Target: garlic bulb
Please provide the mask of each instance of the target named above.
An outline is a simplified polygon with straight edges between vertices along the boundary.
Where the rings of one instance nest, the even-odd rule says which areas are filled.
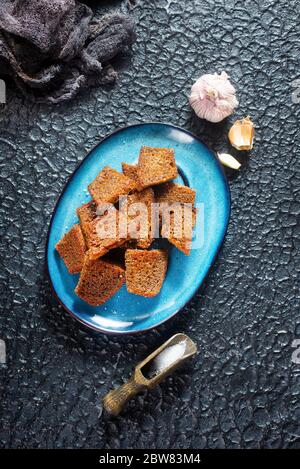
[[[231,144],[234,147],[238,150],[250,150],[253,148],[254,130],[254,125],[249,116],[241,120],[237,120],[230,129],[229,132],[228,137]]]
[[[232,155],[225,153],[217,153],[218,158],[223,165],[236,170],[240,169],[241,165]]]
[[[216,74],[206,74],[202,76],[196,81],[192,87],[189,99],[190,104],[198,116],[214,123],[222,121],[225,118],[233,113],[234,109],[238,106],[238,102],[235,89],[229,80],[227,73],[223,71],[220,75]]]

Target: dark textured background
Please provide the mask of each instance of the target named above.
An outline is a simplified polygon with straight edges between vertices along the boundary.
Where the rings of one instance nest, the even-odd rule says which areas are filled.
[[[8,88],[8,104],[0,109],[1,204],[0,337],[7,343],[8,363],[0,366],[0,447],[81,448],[207,448],[300,447],[300,365],[292,364],[293,340],[300,337],[299,302],[300,190],[299,133],[300,104],[293,104],[291,83],[300,73],[299,62],[298,1],[176,0],[139,0],[131,13],[137,22],[138,39],[131,53],[116,62],[121,74],[115,87],[87,91],[69,104],[57,107],[33,105]],[[129,123],[157,120],[173,123],[195,132],[213,149],[227,149],[226,133],[230,123],[211,125],[194,119],[187,100],[191,84],[202,72],[227,70],[236,85],[240,102],[237,116],[251,115],[257,125],[255,147],[250,157],[243,155],[241,172],[229,176],[232,196],[232,216],[225,244],[203,288],[177,317],[155,331],[139,336],[121,338],[94,334],[83,328],[64,312],[53,297],[44,273],[45,239],[53,207],[67,179],[92,146],[110,132]],[[133,400],[119,419],[98,418],[100,397],[129,374],[135,364],[164,340],[177,331],[184,331],[198,343],[200,352],[195,361],[167,380],[152,393]],[[103,2],[125,10],[125,2]]]

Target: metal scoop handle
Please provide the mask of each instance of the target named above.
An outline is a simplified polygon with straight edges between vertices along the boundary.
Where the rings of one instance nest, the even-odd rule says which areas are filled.
[[[118,388],[109,392],[103,399],[103,405],[106,411],[115,416],[119,415],[123,408],[126,403],[133,397],[146,387],[140,384],[135,381],[134,375],[130,380]]]

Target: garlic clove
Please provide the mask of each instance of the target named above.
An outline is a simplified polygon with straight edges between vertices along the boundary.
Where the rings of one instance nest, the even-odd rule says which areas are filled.
[[[230,129],[228,135],[229,140],[232,146],[238,150],[250,150],[253,148],[254,130],[254,125],[249,116],[245,118],[236,121]]]
[[[232,155],[225,153],[217,153],[218,158],[221,163],[225,166],[236,170],[240,169],[241,165]]]

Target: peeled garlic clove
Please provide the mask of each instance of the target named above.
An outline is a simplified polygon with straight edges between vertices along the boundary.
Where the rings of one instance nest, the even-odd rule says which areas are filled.
[[[232,155],[225,153],[218,153],[217,152],[218,158],[223,165],[236,170],[240,169],[241,165]]]
[[[230,129],[228,136],[230,142],[232,146],[238,150],[250,150],[253,148],[254,130],[254,125],[249,116],[247,117],[236,121]]]

